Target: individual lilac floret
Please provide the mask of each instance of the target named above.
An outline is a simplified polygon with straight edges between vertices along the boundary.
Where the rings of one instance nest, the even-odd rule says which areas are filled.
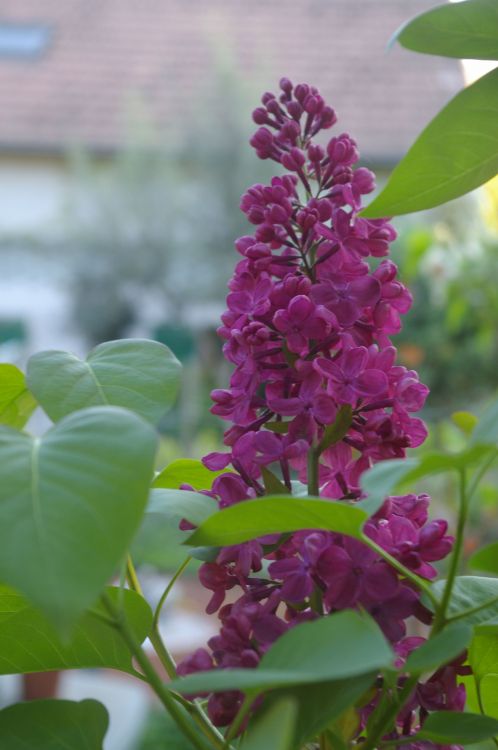
[[[235,242],[239,259],[229,286],[227,305],[219,330],[225,357],[234,366],[228,386],[212,392],[212,412],[229,423],[223,439],[227,450],[210,454],[203,460],[208,469],[229,471],[216,479],[210,492],[221,508],[264,495],[269,476],[292,492],[292,478],[308,484],[308,453],[319,456],[313,492],[323,497],[352,503],[361,498],[360,475],[378,461],[405,457],[407,449],[419,446],[427,435],[424,423],[414,414],[422,409],[428,392],[416,372],[396,363],[396,350],[389,338],[401,329],[401,317],[411,307],[411,294],[397,278],[397,267],[387,256],[396,234],[388,220],[360,218],[362,198],[376,187],[373,173],[356,165],[360,155],[355,140],[345,132],[334,135],[324,145],[313,142],[315,135],[332,127],[338,118],[315,87],[281,79],[279,96],[266,92],[252,117],[259,128],[250,141],[258,157],[275,161],[283,171],[267,185],[255,184],[243,194],[240,205],[254,231]],[[274,641],[296,624],[350,607],[368,611],[403,658],[408,652],[407,620],[413,617],[426,624],[432,619],[415,587],[362,542],[341,535],[312,529],[248,542],[222,549],[214,560],[200,566],[200,581],[211,593],[207,612],[219,612],[221,632],[179,666],[179,674],[210,668],[255,667]],[[444,520],[428,520],[429,498],[424,494],[389,498],[365,526],[366,534],[406,568],[429,581],[437,574],[433,563],[446,557],[453,545]],[[457,681],[458,668],[447,667],[420,684],[393,738],[409,738],[431,709],[461,707],[464,691]],[[244,699],[237,690],[209,696],[208,711],[216,726],[230,724]],[[337,419],[348,420],[336,440],[326,440]]]

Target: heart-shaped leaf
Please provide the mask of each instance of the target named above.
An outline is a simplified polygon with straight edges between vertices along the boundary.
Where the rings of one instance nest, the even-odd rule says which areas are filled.
[[[47,351],[36,354],[28,360],[27,373],[28,386],[52,421],[57,421],[69,413],[92,406],[105,405],[121,406],[135,412],[156,425],[173,403],[177,394],[181,365],[168,347],[155,341],[125,339],[100,344],[90,352],[86,360],[81,360],[72,354],[61,351]]]
[[[23,373],[15,366],[11,364],[3,363],[0,366],[0,424],[5,424],[16,429],[22,429],[37,406],[35,399],[27,389]]]
[[[426,127],[394,170],[385,188],[360,215],[372,218],[405,214],[430,208],[446,202],[466,193],[483,184],[498,173],[498,145],[496,137],[496,125],[498,114],[498,69],[494,69],[456,95]],[[469,149],[469,139],[473,145]]]
[[[26,750],[31,747],[40,750],[103,750],[103,742],[109,723],[108,712],[102,704],[90,698],[79,702],[52,699],[23,702],[10,706],[0,711],[0,750]]]
[[[460,3],[441,5],[423,13],[404,25],[395,35],[402,46],[418,52],[449,57],[485,60],[498,60],[498,5],[495,0],[469,0]]]
[[[82,668],[111,668],[136,675],[130,652],[117,629],[106,622],[106,609],[98,603],[78,621],[69,641],[62,640],[53,625],[19,593],[4,586],[0,586],[0,674],[12,674]],[[152,621],[152,612],[146,601],[134,592],[110,587],[105,590],[109,596],[121,610],[137,641],[141,644],[150,632]]]
[[[186,542],[190,545],[225,546],[241,543],[268,534],[296,531],[303,529],[320,529],[338,532],[361,539],[361,529],[369,515],[363,510],[347,503],[315,498],[300,498],[293,496],[277,495],[242,502],[215,513],[202,523]]]
[[[306,622],[293,627],[278,639],[265,654],[256,669],[223,669],[197,673],[173,681],[170,686],[184,694],[238,689],[250,693],[256,693],[269,689],[332,681],[369,673],[392,665],[393,654],[378,626],[369,616],[347,610],[310,622]]]
[[[6,427],[0,427],[0,579],[22,592],[61,628],[68,628],[86,608],[92,604],[124,555],[139,524],[146,504],[158,438],[152,427],[135,414],[115,407],[95,407],[68,416],[41,438],[34,438]]]

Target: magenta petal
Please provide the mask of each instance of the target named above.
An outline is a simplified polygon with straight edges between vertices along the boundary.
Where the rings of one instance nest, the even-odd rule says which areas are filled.
[[[352,293],[360,305],[371,306],[375,304],[380,297],[380,285],[377,279],[369,275],[366,275],[351,282],[350,288]]]
[[[312,301],[306,295],[298,295],[292,299],[288,307],[288,316],[294,325],[302,324],[310,315],[314,310],[315,307]]]
[[[341,367],[345,375],[349,378],[357,376],[363,369],[366,363],[368,357],[368,353],[366,347],[357,347],[352,349],[351,349],[344,352],[340,360]]]
[[[378,396],[387,391],[388,385],[388,380],[386,374],[380,370],[372,369],[366,369],[355,379],[355,389],[360,395],[369,396]]]
[[[331,397],[324,393],[317,395],[313,401],[313,405],[312,412],[314,417],[323,424],[331,424],[334,420],[337,413],[337,409],[334,401]]]
[[[287,399],[283,398],[268,398],[268,405],[270,409],[280,415],[287,416],[295,416],[301,412],[304,406],[303,401],[299,398],[291,398]]]
[[[368,567],[365,571],[362,582],[364,591],[368,598],[373,602],[377,601],[382,602],[393,597],[397,593],[399,586],[399,581],[395,571],[383,562],[379,562]]]
[[[313,365],[316,371],[325,377],[330,378],[336,381],[341,382],[343,378],[343,374],[339,366],[334,362],[330,360],[323,357],[320,357],[314,361]]]
[[[313,591],[313,583],[310,577],[304,571],[287,578],[282,586],[281,593],[283,599],[295,603],[303,602]]]

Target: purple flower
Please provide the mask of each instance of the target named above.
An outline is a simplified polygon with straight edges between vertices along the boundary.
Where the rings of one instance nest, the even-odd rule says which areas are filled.
[[[355,403],[358,398],[365,397],[378,397],[386,392],[388,383],[384,372],[377,369],[366,368],[368,353],[365,347],[358,347],[343,352],[336,361],[320,357],[314,361],[315,369],[328,380],[328,392],[335,397],[342,403]]]

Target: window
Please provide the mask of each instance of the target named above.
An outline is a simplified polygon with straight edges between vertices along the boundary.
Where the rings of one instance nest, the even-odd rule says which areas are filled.
[[[45,50],[49,44],[51,33],[48,26],[34,24],[14,23],[2,23],[0,20],[0,58],[30,59],[39,57]]]

